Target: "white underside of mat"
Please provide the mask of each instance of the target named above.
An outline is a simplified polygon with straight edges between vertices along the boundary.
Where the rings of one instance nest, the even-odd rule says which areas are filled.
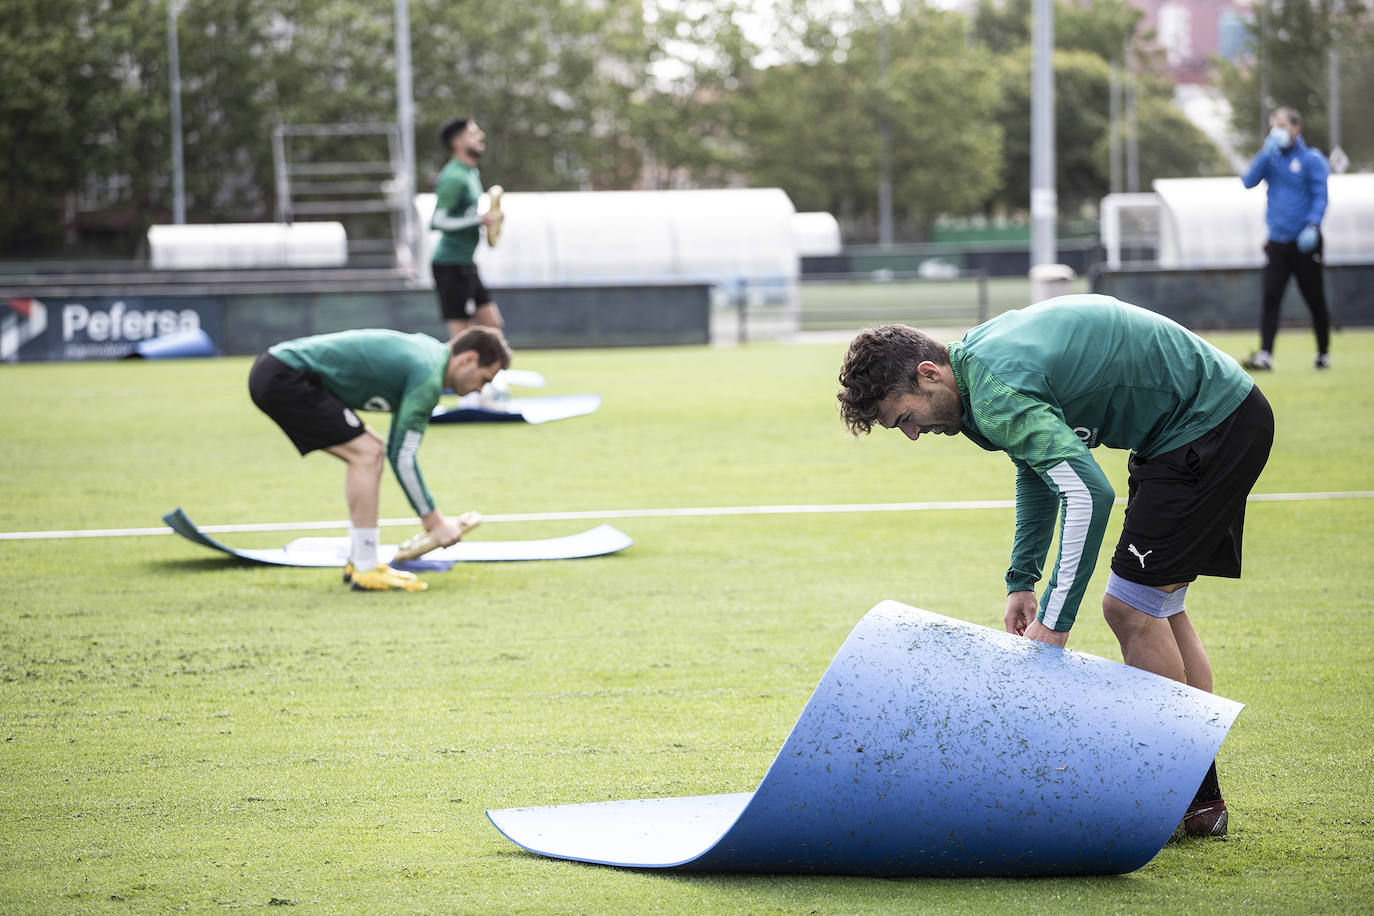
[[[632,538],[610,525],[604,524],[583,532],[558,538],[514,541],[471,541],[433,550],[418,560],[431,563],[526,561],[572,559],[600,556],[624,550],[634,543]],[[348,539],[311,537],[297,539],[280,548],[250,549],[232,547],[217,540],[199,528],[181,509],[177,508],[163,517],[175,532],[193,543],[242,559],[266,564],[299,567],[343,567],[348,561]],[[390,562],[398,549],[397,545],[381,545],[378,551],[380,562]]]
[[[504,401],[489,401],[474,403],[461,401],[454,408],[436,407],[431,416],[431,423],[478,422],[496,422],[520,419],[529,424],[538,424],[590,414],[599,408],[602,398],[598,393],[525,398],[514,398]]]

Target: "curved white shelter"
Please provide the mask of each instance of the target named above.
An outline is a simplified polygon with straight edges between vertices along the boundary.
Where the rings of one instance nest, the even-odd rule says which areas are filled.
[[[630,285],[685,281],[708,282],[716,288],[716,311],[724,319],[741,306],[762,310],[750,314],[751,332],[796,329],[799,311],[797,287],[801,251],[826,251],[838,246],[838,225],[832,233],[815,218],[834,219],[827,214],[807,214],[808,220],[796,225],[797,210],[782,189],[765,189],[568,192],[506,192],[502,198],[504,221],[498,246],[480,244],[475,259],[488,286],[565,285]],[[429,282],[429,259],[439,233],[426,232],[420,260],[421,282]],[[422,225],[427,226],[434,207],[434,195],[417,195],[416,203]]]
[[[1148,223],[1152,197],[1158,226],[1157,248],[1159,268],[1237,268],[1263,266],[1264,261],[1266,191],[1264,185],[1247,190],[1236,176],[1211,178],[1158,179],[1153,183],[1154,195],[1110,195],[1102,202],[1103,240],[1111,267],[1120,267],[1122,242],[1129,234],[1122,225],[1127,219]],[[1328,209],[1322,224],[1325,262],[1330,265],[1374,263],[1374,174],[1332,175],[1328,181]]]

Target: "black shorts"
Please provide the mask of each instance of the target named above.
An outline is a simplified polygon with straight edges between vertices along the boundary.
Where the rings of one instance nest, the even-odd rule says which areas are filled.
[[[1247,498],[1267,461],[1274,435],[1274,419],[1269,404],[1256,385],[1238,407],[1217,426],[1194,441],[1150,459],[1129,459],[1128,500],[1122,533],[1111,562],[1111,570],[1123,579],[1154,587],[1190,582],[1202,575],[1239,578],[1241,571],[1243,525]]]
[[[474,263],[448,264],[432,263],[432,271],[439,299],[441,316],[444,320],[469,320],[479,308],[492,302],[492,297],[482,282]]]
[[[254,403],[280,426],[301,454],[345,443],[364,433],[365,427],[355,412],[323,386],[318,376],[292,367],[268,353],[263,353],[255,362],[249,374],[249,392]]]

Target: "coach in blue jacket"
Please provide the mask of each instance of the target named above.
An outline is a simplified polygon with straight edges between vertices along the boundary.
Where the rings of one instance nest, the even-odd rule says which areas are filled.
[[[1272,355],[1279,322],[1281,300],[1290,276],[1294,276],[1312,317],[1317,346],[1315,368],[1329,369],[1329,317],[1324,294],[1321,223],[1327,206],[1328,162],[1321,152],[1304,144],[1301,134],[1302,118],[1296,110],[1284,106],[1273,113],[1269,135],[1241,178],[1246,188],[1253,188],[1263,179],[1267,186],[1267,262],[1263,276],[1263,303],[1260,327],[1261,347],[1242,364],[1250,370],[1272,370]]]

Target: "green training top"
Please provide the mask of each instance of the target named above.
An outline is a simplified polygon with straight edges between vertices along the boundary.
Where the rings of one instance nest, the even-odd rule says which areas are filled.
[[[267,352],[293,368],[318,375],[324,387],[353,409],[393,413],[386,453],[396,476],[418,516],[427,515],[436,505],[422,478],[416,456],[432,412],[440,398],[450,354],[447,345],[425,334],[370,329],[354,330],[289,340],[272,346]]]
[[[453,157],[442,169],[436,183],[436,205],[430,224],[432,228],[442,230],[442,237],[432,256],[432,262],[442,264],[471,264],[480,236],[481,218],[476,211],[483,191],[478,170]]]
[[[1016,525],[1006,591],[1032,590],[1040,578],[1060,505],[1063,509],[1059,558],[1040,603],[1039,619],[1048,628],[1065,632],[1071,627],[1096,561],[1115,493],[1088,450],[1102,443],[1149,459],[1198,438],[1224,420],[1247,397],[1254,383],[1235,361],[1183,327],[1154,312],[1104,296],[1084,295],[1062,297],[997,317],[973,329],[948,348],[963,407],[962,432],[984,449],[1006,451],[1016,467]]]

